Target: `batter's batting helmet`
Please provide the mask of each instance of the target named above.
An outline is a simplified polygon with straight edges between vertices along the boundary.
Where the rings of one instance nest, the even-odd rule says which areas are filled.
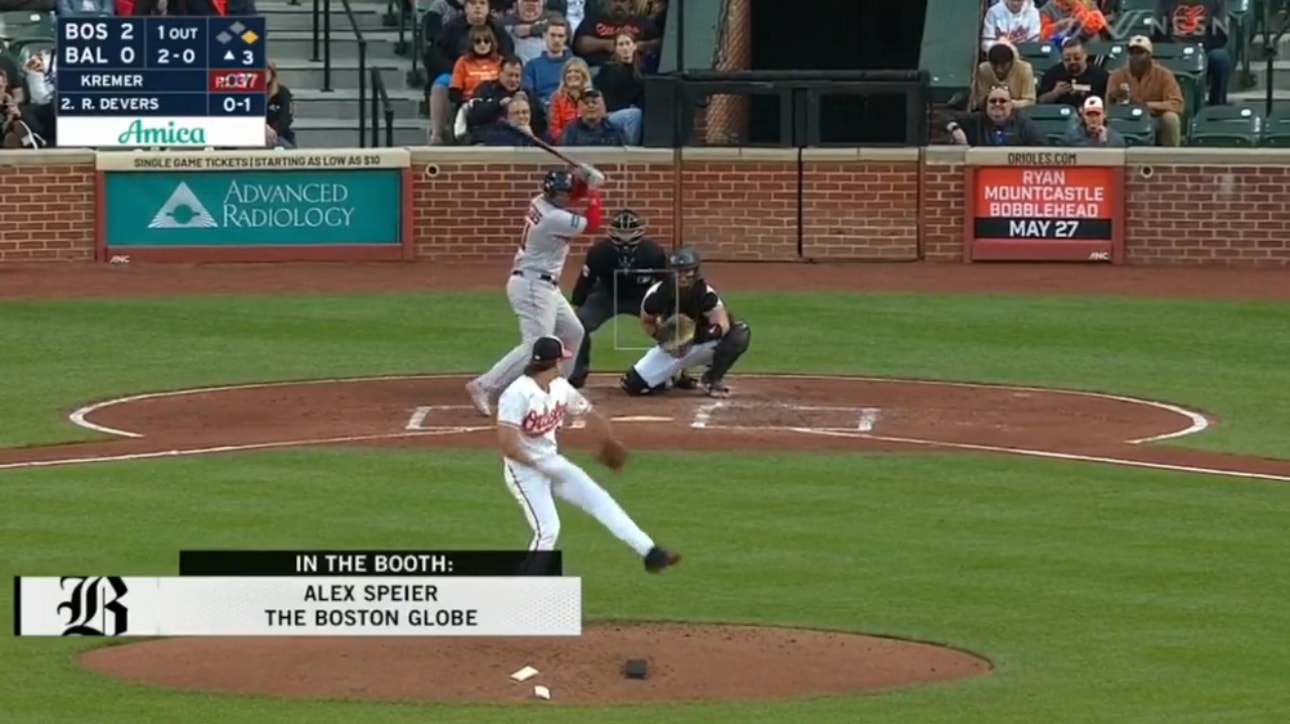
[[[613,243],[630,245],[638,243],[645,233],[645,225],[637,213],[629,209],[621,211],[611,220],[608,231],[608,236]]]
[[[576,181],[574,174],[570,171],[561,169],[547,172],[542,183],[542,191],[547,196],[551,196],[557,193],[567,193],[572,192],[575,187]]]

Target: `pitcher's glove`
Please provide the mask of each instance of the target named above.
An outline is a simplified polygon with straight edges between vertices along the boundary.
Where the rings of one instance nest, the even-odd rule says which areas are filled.
[[[665,351],[679,357],[694,340],[696,329],[694,321],[686,315],[678,313],[668,318],[658,329],[654,338]]]
[[[603,440],[595,458],[607,468],[617,471],[622,469],[625,464],[627,456],[626,448],[617,438],[607,437]]]

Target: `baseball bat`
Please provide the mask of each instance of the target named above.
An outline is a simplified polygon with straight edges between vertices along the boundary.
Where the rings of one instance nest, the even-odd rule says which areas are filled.
[[[510,123],[503,121],[506,126],[515,133],[522,135],[528,138],[537,146],[569,165],[578,168],[590,168],[599,172],[594,166],[576,161],[565,154],[556,147],[548,143],[544,140],[536,136],[532,136]]]

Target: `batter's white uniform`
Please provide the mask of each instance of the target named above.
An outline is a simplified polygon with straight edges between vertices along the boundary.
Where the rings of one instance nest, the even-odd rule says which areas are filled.
[[[503,456],[503,474],[506,484],[521,506],[534,533],[529,550],[553,550],[559,537],[560,521],[552,493],[586,511],[642,557],[654,547],[654,542],[628,515],[614,499],[581,468],[560,454],[556,435],[567,415],[580,416],[591,410],[591,404],[563,378],[557,377],[549,385],[549,391],[543,390],[532,377],[523,374],[503,392],[498,401],[498,423],[519,428],[522,448],[535,460],[532,467]]]
[[[487,392],[501,389],[518,379],[527,363],[533,342],[543,336],[555,336],[561,339],[566,349],[578,350],[586,333],[574,310],[561,291],[559,285],[572,237],[587,230],[588,222],[585,217],[553,204],[542,195],[533,199],[527,212],[520,246],[514,257],[512,275],[506,285],[508,299],[518,319],[522,338],[520,343],[475,382]],[[575,360],[563,362],[563,372],[570,373]]]

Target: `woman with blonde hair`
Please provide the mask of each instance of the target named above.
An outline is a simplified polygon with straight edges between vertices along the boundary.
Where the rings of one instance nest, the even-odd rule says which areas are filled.
[[[583,93],[591,88],[591,73],[589,65],[581,58],[573,57],[563,67],[561,83],[551,98],[548,114],[548,136],[553,139],[559,139],[563,137],[564,128],[579,116],[579,104]]]
[[[276,62],[270,60],[266,66],[267,70],[266,87],[266,146],[293,148],[295,144],[295,135],[291,127],[293,120],[293,110],[292,95],[289,89],[280,83]]]

